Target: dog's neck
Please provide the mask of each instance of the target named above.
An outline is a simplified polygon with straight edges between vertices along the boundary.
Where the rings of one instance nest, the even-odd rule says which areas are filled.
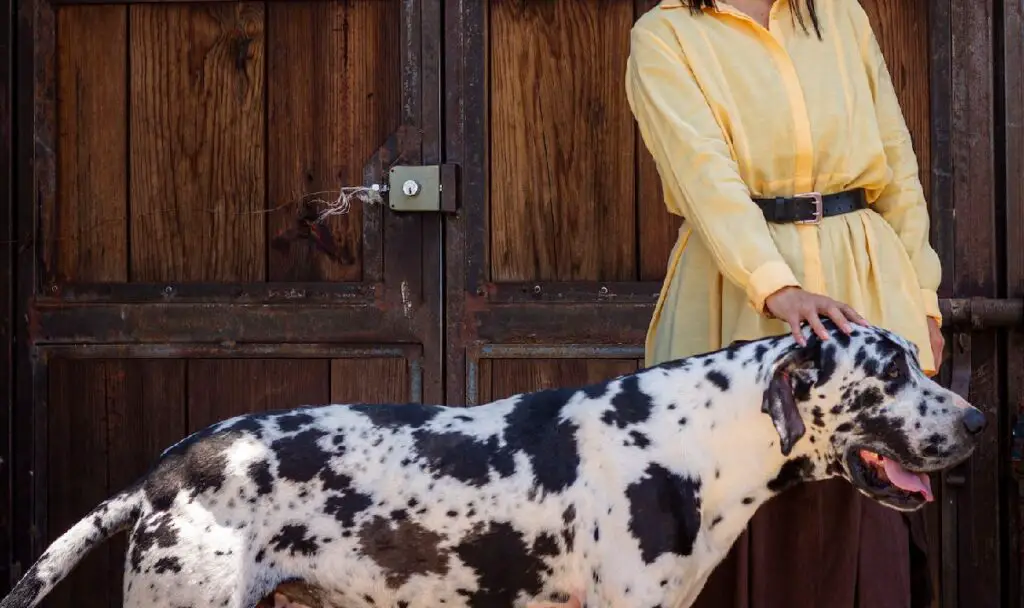
[[[656,407],[650,426],[657,429],[654,440],[661,455],[675,455],[675,471],[681,475],[700,478],[702,523],[714,533],[733,537],[741,532],[758,507],[773,496],[796,483],[822,477],[823,466],[814,460],[813,447],[807,436],[798,441],[788,455],[783,455],[778,434],[769,415],[762,412],[762,402],[774,370],[774,363],[792,347],[792,339],[775,342],[761,341],[737,347],[731,356],[725,351],[706,356],[713,359],[712,364],[704,365],[704,357],[691,358],[686,366],[667,369],[668,375],[655,370],[648,371],[650,383],[659,383],[658,374],[664,378],[667,388],[658,392],[676,395],[676,408]],[[727,390],[711,386],[708,374],[713,369],[732,369]],[[742,363],[751,357],[762,344],[760,362],[741,368]],[[695,425],[687,432],[679,433],[683,417],[686,425]],[[804,420],[810,424],[808,415],[802,411]],[[802,402],[801,411],[811,405]],[[741,363],[723,366],[728,361]]]

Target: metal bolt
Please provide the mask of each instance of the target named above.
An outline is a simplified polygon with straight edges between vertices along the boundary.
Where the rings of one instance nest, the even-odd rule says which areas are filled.
[[[417,195],[420,189],[420,185],[415,181],[410,179],[410,180],[405,181],[402,187],[403,192],[406,196],[411,197]]]
[[[599,295],[602,296],[607,296],[609,292],[608,288],[606,286],[602,286],[599,290]]]

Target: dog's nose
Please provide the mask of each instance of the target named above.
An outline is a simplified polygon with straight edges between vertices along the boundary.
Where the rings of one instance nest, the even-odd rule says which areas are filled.
[[[987,422],[985,414],[977,408],[970,407],[964,411],[962,418],[962,422],[967,432],[971,435],[976,435],[980,433],[986,428]]]

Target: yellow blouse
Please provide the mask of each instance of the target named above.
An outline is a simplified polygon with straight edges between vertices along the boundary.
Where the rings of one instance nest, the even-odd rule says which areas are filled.
[[[879,46],[866,15],[857,0],[818,0],[822,39],[800,27],[787,0],[776,0],[766,28],[726,4],[694,14],[678,0],[665,0],[638,20],[632,31],[626,82],[628,99],[644,141],[658,166],[669,211],[685,217],[648,335],[648,364],[714,349],[733,341],[787,332],[786,324],[763,315],[765,298],[784,286],[796,285],[847,302],[871,322],[898,332],[918,344],[926,371],[934,372],[925,317],[940,319],[936,292],[941,277],[939,258],[928,243],[929,219],[911,139]],[[751,198],[818,192],[825,194],[864,187],[871,209],[823,219],[819,225],[768,224]]]

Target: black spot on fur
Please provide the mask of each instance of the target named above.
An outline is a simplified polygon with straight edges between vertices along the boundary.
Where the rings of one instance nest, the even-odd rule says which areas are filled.
[[[256,487],[257,494],[262,496],[270,494],[273,489],[273,478],[270,472],[270,465],[268,461],[264,460],[251,463],[248,469],[248,475]]]
[[[273,442],[270,447],[277,457],[278,461],[278,477],[298,483],[306,483],[316,477],[327,461],[329,455],[319,446],[319,440],[326,435],[325,431],[315,428],[309,428],[296,434],[283,437]]]
[[[277,423],[280,430],[285,433],[291,433],[297,431],[304,426],[314,422],[314,417],[304,412],[295,412],[281,415],[277,419]]]
[[[648,437],[644,434],[638,431],[634,430],[629,432],[631,437],[632,437],[634,445],[639,448],[643,449],[650,445],[650,441]]]
[[[275,536],[270,539],[271,547],[275,552],[282,552],[287,551],[292,556],[299,554],[306,556],[314,556],[319,550],[319,545],[316,541],[315,536],[308,535],[308,528],[302,524],[290,524],[284,526]]]
[[[817,378],[814,386],[821,387],[828,383],[832,378],[837,368],[836,347],[829,345],[824,345],[819,347]]]
[[[131,549],[129,557],[129,562],[133,571],[140,572],[144,558],[154,547],[167,548],[174,547],[178,541],[178,533],[173,524],[173,520],[169,513],[159,512],[140,520],[131,534]]]
[[[493,522],[486,526],[479,524],[453,549],[466,566],[477,575],[478,589],[469,594],[466,601],[471,608],[492,608],[498,606],[512,606],[520,594],[535,596],[541,591],[544,577],[550,574],[550,569],[541,558],[530,550],[522,534],[506,522]]]
[[[172,556],[168,556],[160,559],[155,563],[153,569],[155,573],[160,574],[167,572],[180,573],[182,569],[181,561],[176,557]]]
[[[227,464],[226,452],[242,435],[235,432],[220,432],[197,438],[198,435],[186,440],[170,449],[147,477],[144,483],[144,490],[148,499],[156,511],[165,511],[169,508],[180,491],[187,491],[193,498],[207,491],[220,489],[225,480],[225,468]]]
[[[428,470],[438,475],[448,476],[474,487],[480,487],[488,481],[492,468],[504,477],[511,475],[514,470],[514,465],[511,455],[506,451],[499,448],[498,437],[490,436],[486,442],[481,442],[470,436],[457,432],[436,432],[420,429],[414,433],[414,447],[417,454],[425,460]]]
[[[390,587],[397,588],[407,582],[412,576],[433,574],[444,575],[449,571],[449,553],[440,547],[443,537],[408,519],[395,522],[389,521],[381,517],[375,517],[360,528],[359,535],[362,551],[384,570],[387,583]]]
[[[562,409],[575,391],[563,390],[549,390],[523,396],[506,417],[506,427],[504,431],[505,450],[523,452],[530,460],[537,483],[541,489],[551,492],[560,492],[577,480],[580,459],[576,438],[577,426],[573,421],[560,419]],[[512,464],[509,457],[507,469],[511,475]]]
[[[871,410],[881,405],[884,401],[884,397],[881,391],[875,387],[871,387],[861,392],[852,400],[848,406],[849,411],[854,412],[865,410]]]
[[[38,565],[33,565],[26,575],[17,583],[6,599],[10,606],[29,606],[39,595],[44,586],[44,581],[38,575]]]
[[[390,405],[379,405],[361,404],[348,407],[366,416],[375,426],[387,428],[408,427],[418,428],[430,421],[442,411],[442,407],[416,404]]]
[[[323,483],[324,491],[329,494],[324,505],[324,512],[335,517],[346,528],[352,527],[356,516],[363,512],[373,504],[371,497],[356,491],[351,487],[352,479],[346,475],[335,472],[326,466],[321,472],[320,477]]]
[[[819,406],[814,406],[812,409],[812,413],[813,419],[812,423],[816,426],[821,427],[825,427],[824,413]]]
[[[693,552],[693,545],[700,527],[700,481],[681,477],[656,464],[650,464],[646,470],[644,477],[627,488],[626,495],[630,505],[629,530],[638,541],[644,563],[651,564],[663,553],[673,553],[687,557]]]
[[[598,399],[605,396],[609,389],[609,382],[605,382],[587,386],[582,388],[583,392],[588,399]]]
[[[730,384],[730,378],[720,371],[716,370],[710,370],[706,375],[707,380],[710,382],[720,390],[724,392],[729,390]]]
[[[811,479],[813,472],[813,464],[808,456],[802,456],[786,461],[775,478],[768,482],[767,486],[768,490],[775,493],[779,493],[794,486],[803,481]]]
[[[605,424],[616,426],[622,430],[631,424],[641,423],[649,419],[653,407],[653,403],[650,395],[640,389],[638,376],[634,375],[622,378],[619,392],[612,398],[611,403],[612,408],[603,414],[602,419]]]

